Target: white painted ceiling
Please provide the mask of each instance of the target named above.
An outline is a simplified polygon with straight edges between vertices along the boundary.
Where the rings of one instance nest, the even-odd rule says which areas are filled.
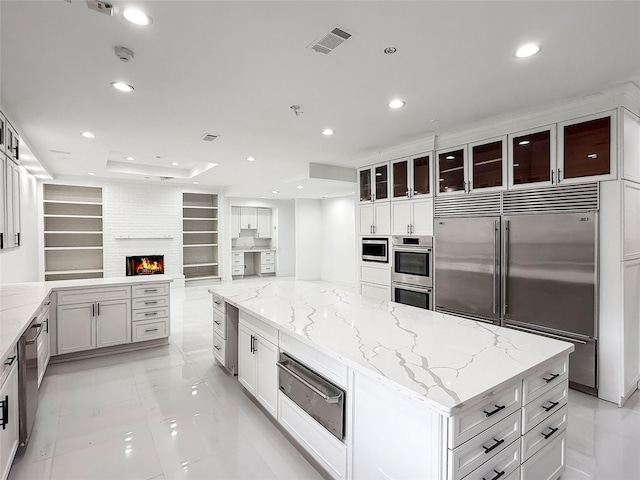
[[[112,18],[88,9],[85,0],[16,1],[2,0],[0,4],[0,89],[2,105],[39,161],[56,177],[83,176],[92,171],[98,178],[153,180],[212,162],[219,165],[192,178],[172,179],[166,182],[225,187],[230,195],[275,198],[349,194],[353,185],[308,180],[308,162],[351,166],[383,149],[453,130],[496,116],[525,111],[629,81],[640,83],[640,2],[590,1],[435,2],[431,1],[257,1],[112,1],[117,13]],[[326,56],[306,47],[338,25],[354,35]],[[107,172],[107,160],[122,162],[130,155],[152,175],[147,179],[138,174]],[[120,13],[131,4],[140,7],[153,18],[153,25],[143,28],[126,22]],[[536,41],[544,47],[537,57],[517,60],[512,54],[520,44]],[[135,60],[123,64],[112,51],[118,44],[134,50]],[[123,81],[136,87],[133,93],[123,94],[110,87],[111,81]],[[386,103],[397,96],[408,102],[404,108],[391,111]],[[220,136],[212,143],[200,141],[204,132]],[[97,135],[92,141],[79,136],[88,129]],[[330,138],[320,134],[327,126],[337,132]],[[398,48],[395,55],[383,54],[388,45]],[[303,113],[297,117],[289,106],[300,105]]]

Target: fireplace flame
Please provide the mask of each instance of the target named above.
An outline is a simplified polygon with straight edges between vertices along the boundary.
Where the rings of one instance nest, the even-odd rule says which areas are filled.
[[[162,269],[161,262],[155,261],[151,261],[146,257],[141,259],[135,270],[136,274],[147,273],[155,272]]]

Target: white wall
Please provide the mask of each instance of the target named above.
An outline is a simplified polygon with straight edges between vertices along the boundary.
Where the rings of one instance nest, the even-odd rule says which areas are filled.
[[[321,277],[321,265],[324,260],[322,251],[323,235],[322,209],[320,200],[308,199],[295,199],[295,206],[296,230],[295,232],[296,246],[296,263],[295,267],[296,279],[301,280],[319,280]]]
[[[35,178],[20,166],[21,235],[21,246],[12,249],[0,250],[0,284],[29,282],[38,281],[40,277],[40,235],[38,226],[41,219],[38,207],[37,182]]]
[[[325,199],[321,201],[322,228],[321,263],[321,280],[337,283],[356,288],[357,282],[357,248],[355,230],[355,201],[354,196]]]
[[[231,197],[225,197],[222,202],[225,214],[224,231],[230,233],[231,207],[238,206],[267,207],[272,209],[272,220],[275,230],[271,245],[277,249],[276,260],[276,276],[291,276],[295,275],[296,253],[296,247],[295,234],[296,230],[295,219],[295,205],[294,200],[277,200]],[[231,240],[225,237],[229,235],[220,233],[219,243],[224,246],[221,252],[220,261],[222,265],[223,280],[231,281]]]

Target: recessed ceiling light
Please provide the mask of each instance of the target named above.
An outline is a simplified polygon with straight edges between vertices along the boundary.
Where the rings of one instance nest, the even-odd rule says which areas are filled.
[[[266,196],[262,196],[259,198],[264,199],[266,198]]]
[[[528,140],[524,140],[519,142],[519,145],[524,145],[522,146],[530,144],[530,141]]]
[[[385,54],[389,55],[393,54],[397,52],[397,48],[395,47],[391,46],[386,48],[385,47],[384,52]]]
[[[403,107],[405,104],[405,102],[399,99],[394,99],[388,103],[388,106],[393,109],[397,109]]]
[[[134,87],[128,84],[121,82],[111,82],[112,87],[120,91],[125,92],[130,92],[134,90]]]
[[[172,162],[171,165],[175,166],[179,166],[179,163],[177,162]]]
[[[84,132],[82,132],[81,135],[82,136],[86,138],[91,138],[91,139],[95,138],[95,136],[92,132],[86,131]]]
[[[351,194],[355,194],[355,191],[352,191]]]
[[[95,173],[89,172],[86,174],[90,176],[95,176]]]
[[[302,185],[298,185],[297,188],[298,189],[303,189],[304,187]]]
[[[541,50],[540,46],[534,43],[529,43],[524,45],[523,45],[516,50],[515,56],[519,58],[525,58],[530,57],[536,54]]]
[[[247,157],[246,160],[252,162],[256,160],[255,158],[250,156],[251,157]]]
[[[455,159],[455,156],[451,155],[449,155],[444,158],[447,160],[451,160]]]
[[[199,184],[199,182],[195,181],[194,180],[193,184]]]
[[[126,20],[137,25],[144,26],[148,25],[152,23],[152,19],[150,17],[140,10],[132,8],[124,10],[123,15]]]
[[[322,132],[322,134],[326,136],[330,136],[334,134],[335,132],[331,129],[324,129]]]
[[[273,190],[272,192],[273,194],[277,194],[280,192],[276,190]]]
[[[159,155],[156,155],[155,158],[158,159],[163,158]]]
[[[135,159],[133,157],[129,156],[123,158],[126,160],[129,161],[134,161]]]
[[[322,199],[323,198],[328,198],[329,196],[330,195],[327,194],[323,195]]]

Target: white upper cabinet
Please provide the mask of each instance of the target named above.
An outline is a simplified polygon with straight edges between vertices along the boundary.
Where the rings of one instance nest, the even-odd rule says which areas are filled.
[[[627,110],[622,108],[622,124],[623,128],[622,135],[623,157],[623,170],[622,175],[624,179],[633,181],[640,182],[640,118]]]
[[[257,238],[272,238],[272,213],[270,208],[257,208]]]
[[[405,200],[416,197],[423,197],[433,195],[432,185],[431,154],[423,154],[397,160],[391,162],[391,200]]]
[[[7,124],[6,119],[2,113],[0,111],[0,152],[2,152],[6,153],[6,139],[7,131],[6,133]]]
[[[469,156],[468,175],[468,191],[488,191],[505,189],[507,184],[507,136],[501,136],[494,138],[472,143],[468,147]]]
[[[362,203],[376,201],[389,201],[390,196],[389,181],[389,163],[383,163],[359,169],[358,175],[359,181],[359,201]]]
[[[509,155],[508,170],[508,182],[509,188],[528,187],[532,185],[551,185],[556,183],[556,125],[549,125],[515,133],[508,136]]]
[[[240,234],[240,207],[231,207],[231,238],[239,238]]]
[[[433,198],[421,198],[417,199],[393,202],[391,214],[392,218],[391,235],[433,235],[433,219],[434,213],[433,206]]]
[[[5,169],[5,209],[6,213],[5,222],[5,234],[3,240],[3,248],[7,248],[18,247],[21,243],[21,237],[20,227],[21,223],[20,212],[20,167],[7,158]]]
[[[616,127],[616,110],[582,117],[558,124],[558,154],[556,182],[560,184],[585,182],[597,180],[607,180],[616,178],[616,144],[617,140]]]
[[[240,229],[256,229],[258,221],[257,207],[240,207]]]

